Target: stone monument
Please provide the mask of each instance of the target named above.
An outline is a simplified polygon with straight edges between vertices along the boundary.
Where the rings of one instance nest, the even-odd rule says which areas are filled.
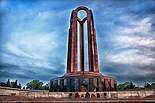
[[[50,92],[91,92],[100,91],[115,90],[116,88],[116,82],[114,78],[108,77],[103,75],[99,72],[98,57],[97,45],[96,38],[96,32],[94,26],[94,21],[92,11],[87,8],[88,7],[81,6],[72,11],[70,20],[70,24],[68,40],[68,47],[67,66],[67,72],[64,76],[52,79],[51,78],[50,85]],[[84,38],[84,24],[87,20],[87,24],[88,43],[88,57],[89,71],[86,71],[85,69],[85,65]],[[76,23],[79,23],[80,32],[79,30],[80,38],[80,63],[80,71],[78,71],[78,27],[77,28],[78,24]],[[84,10],[86,12],[87,16],[82,20],[78,17],[78,13],[80,10]]]

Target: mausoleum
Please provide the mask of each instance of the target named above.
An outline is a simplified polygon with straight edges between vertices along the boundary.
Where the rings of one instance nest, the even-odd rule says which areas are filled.
[[[96,36],[96,32],[94,26],[94,21],[92,11],[86,7],[82,6],[79,7],[72,11],[70,21],[70,25],[68,37],[68,48],[67,63],[67,67],[66,74],[64,74],[64,76],[52,79],[51,78],[50,85],[50,92],[84,92],[88,91],[89,92],[96,91],[100,91],[115,90],[116,88],[116,80],[113,78],[102,75],[99,71],[98,56],[97,45]],[[78,13],[80,10],[84,10],[85,11],[87,16],[82,20],[78,17]],[[86,62],[85,49],[88,49],[88,71],[86,71]],[[88,40],[88,48],[85,48],[84,34],[87,34]],[[84,25],[86,22],[87,29],[87,33],[84,33]],[[78,57],[80,60],[80,62],[78,62]],[[78,69],[79,67],[80,69],[80,70]],[[77,52],[79,51],[80,53]],[[79,28],[78,26],[79,24]]]

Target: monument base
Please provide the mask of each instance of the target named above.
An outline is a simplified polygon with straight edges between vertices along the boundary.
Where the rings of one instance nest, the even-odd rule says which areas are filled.
[[[51,78],[50,85],[50,92],[97,92],[95,91],[99,92],[104,91],[116,90],[116,83],[115,79],[110,77],[104,76],[100,73],[90,72],[79,72],[75,73],[66,73],[64,76],[52,79]]]

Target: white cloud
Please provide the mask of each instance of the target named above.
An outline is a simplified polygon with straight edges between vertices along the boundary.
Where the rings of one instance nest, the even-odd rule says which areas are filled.
[[[136,50],[130,50],[115,54],[107,54],[105,58],[106,58],[106,60],[111,62],[123,64],[134,66],[135,65],[140,65],[138,66],[143,65],[150,65],[150,64],[155,62],[155,59],[142,55],[139,55],[138,53],[139,51],[135,49]]]
[[[12,33],[11,39],[5,46],[8,51],[12,54],[17,55],[15,56],[11,55],[6,53],[3,55],[6,62],[9,63],[21,66],[30,66],[43,68],[48,69],[55,69],[51,64],[48,58],[55,57],[56,49],[57,48],[61,45],[57,40],[58,40],[58,37],[56,32],[52,32],[42,35],[44,34],[35,34],[37,35],[28,34],[26,31],[24,34],[20,33]]]
[[[2,61],[3,63],[7,63],[19,66],[21,66],[21,69],[26,67],[27,66],[38,68],[50,69],[55,70],[57,65],[58,68],[57,64],[53,64],[59,61],[61,66],[61,62],[64,62],[64,60],[60,61],[58,58],[63,57],[61,51],[60,53],[60,49],[63,49],[62,45],[64,45],[62,41],[63,40],[62,32],[64,32],[61,27],[65,26],[58,25],[58,23],[61,24],[63,20],[64,16],[68,10],[54,11],[56,10],[28,10],[30,9],[24,11],[20,10],[18,12],[16,11],[10,11],[9,15],[8,16],[6,24],[9,29],[8,37],[9,38],[3,45],[5,51],[6,49],[6,52],[2,53]],[[56,21],[59,17],[61,21]],[[32,69],[30,68],[25,68],[28,69]],[[57,58],[57,60],[53,59]],[[70,12],[66,14],[68,14],[71,12],[69,11]],[[12,29],[9,28],[14,28]]]
[[[148,76],[154,74],[154,70],[151,69],[154,67],[155,61],[154,54],[155,56],[155,51],[152,50],[152,48],[155,48],[155,31],[153,31],[152,24],[153,24],[152,17],[148,16],[148,17],[137,20],[137,18],[138,17],[129,15],[127,16],[122,16],[118,18],[123,24],[124,25],[119,25],[115,27],[114,32],[115,30],[116,35],[108,35],[108,37],[109,39],[106,38],[106,43],[109,43],[108,49],[105,49],[104,52],[101,53],[101,65],[106,66],[113,69],[116,69],[116,73],[118,73],[116,75],[120,75],[126,77],[130,77],[132,73],[133,78],[135,76],[143,77]],[[110,75],[115,75],[116,74],[114,73],[108,71],[106,72]],[[121,71],[121,70],[123,71],[119,73],[120,70]]]
[[[63,18],[65,14],[69,14],[70,12],[70,10],[54,11],[50,10],[45,10],[47,11],[42,11],[38,12],[37,19],[43,20],[50,19],[51,21],[57,19],[59,16],[59,18]]]
[[[43,19],[47,19],[53,16],[52,13],[53,12],[45,11],[43,12],[39,12],[38,14],[38,18]]]
[[[150,33],[152,22],[151,21],[151,17],[147,17],[141,20],[139,20],[129,21],[129,23],[130,27],[121,27],[120,32],[120,33],[129,34],[133,34],[137,33],[148,35],[153,33]]]
[[[32,56],[19,49],[17,46],[11,43],[8,43],[6,46],[7,49],[12,53],[16,55],[28,57],[32,58]]]
[[[13,33],[11,39],[11,41],[6,44],[8,50],[12,51],[11,52],[16,54],[17,55],[32,57],[33,55],[33,58],[43,59],[43,57],[46,57],[50,54],[48,53],[54,51],[52,50],[58,47],[59,46],[59,42],[57,40],[58,38],[56,33],[55,32],[51,32],[46,34],[27,34],[30,32],[22,34],[20,33]]]
[[[120,43],[125,46],[125,45],[128,46],[132,47],[139,46],[140,46],[155,47],[155,40],[151,38],[142,37],[138,36],[125,36],[121,35],[123,36],[119,36],[114,39],[118,42],[116,43]]]

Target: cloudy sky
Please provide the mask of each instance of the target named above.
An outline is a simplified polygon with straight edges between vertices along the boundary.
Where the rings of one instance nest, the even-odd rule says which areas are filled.
[[[72,10],[79,6],[85,6],[89,8],[93,11],[95,26],[97,33],[97,39],[99,56],[100,72],[104,75],[114,77],[117,79],[118,83],[122,83],[131,80],[138,85],[142,85],[146,82],[155,82],[155,0],[95,0],[90,1],[86,0],[0,0],[0,68],[0,82],[4,82],[9,78],[12,80],[16,80],[16,79],[24,85],[34,79],[38,79],[46,83],[52,78],[64,75],[66,71],[67,42],[70,15]],[[80,11],[79,14],[81,16],[85,16],[85,12]]]

